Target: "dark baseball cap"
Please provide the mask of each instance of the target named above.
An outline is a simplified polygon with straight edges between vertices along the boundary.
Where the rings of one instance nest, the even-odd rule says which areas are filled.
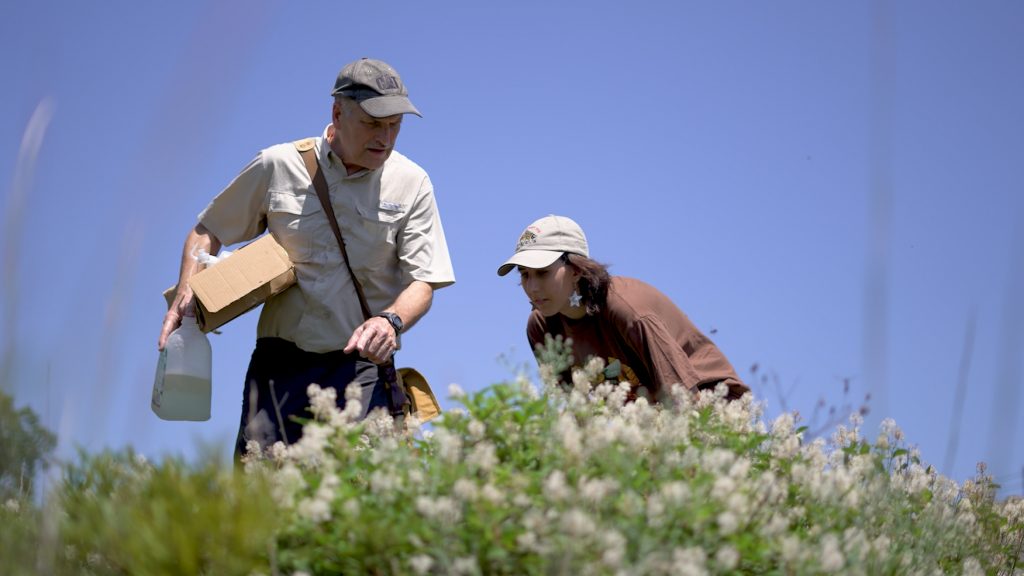
[[[401,114],[413,114],[423,117],[408,97],[408,93],[397,71],[387,63],[376,59],[362,58],[343,67],[338,76],[331,96],[346,96],[358,102],[363,110],[371,116],[379,118]]]

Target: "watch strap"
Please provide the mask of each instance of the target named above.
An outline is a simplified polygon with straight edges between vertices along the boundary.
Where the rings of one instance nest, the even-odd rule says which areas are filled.
[[[374,316],[386,319],[395,331],[396,336],[400,335],[404,327],[404,323],[398,315],[392,312],[380,312]]]

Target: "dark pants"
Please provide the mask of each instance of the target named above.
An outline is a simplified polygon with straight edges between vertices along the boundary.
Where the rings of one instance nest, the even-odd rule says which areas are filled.
[[[242,410],[235,450],[236,459],[245,453],[247,441],[254,440],[266,448],[280,440],[287,444],[296,442],[301,436],[303,423],[294,419],[312,420],[307,391],[308,386],[314,383],[325,389],[329,387],[336,389],[338,409],[345,408],[345,390],[354,380],[362,386],[362,417],[377,407],[389,408],[384,384],[380,379],[377,365],[354,354],[345,354],[339,351],[324,353],[313,353],[301,350],[292,342],[278,338],[259,338],[256,344],[246,376],[242,400]]]

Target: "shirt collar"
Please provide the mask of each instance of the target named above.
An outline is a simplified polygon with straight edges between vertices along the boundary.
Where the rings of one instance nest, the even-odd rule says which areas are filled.
[[[333,152],[328,142],[328,132],[332,129],[332,125],[328,124],[325,128],[322,134],[319,156],[322,165],[326,166],[333,171],[342,179],[353,179],[362,177],[372,171],[367,169],[363,169],[351,174],[349,174],[340,157]]]

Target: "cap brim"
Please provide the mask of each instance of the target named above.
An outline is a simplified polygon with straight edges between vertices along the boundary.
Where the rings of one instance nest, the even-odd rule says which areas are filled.
[[[396,95],[380,96],[359,101],[360,105],[365,112],[371,116],[378,118],[382,118],[402,114],[413,114],[422,117],[422,115],[406,96]]]
[[[518,266],[534,269],[544,268],[551,265],[563,255],[563,251],[536,250],[524,250],[515,254],[508,260],[504,264],[499,267],[497,272],[499,276],[503,276]]]

